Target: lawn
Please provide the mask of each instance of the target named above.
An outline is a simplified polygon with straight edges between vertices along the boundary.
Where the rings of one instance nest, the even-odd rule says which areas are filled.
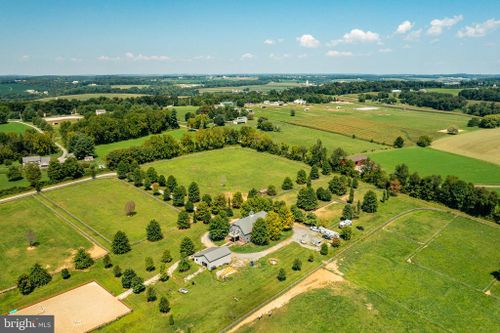
[[[288,160],[280,157],[265,153],[260,153],[253,150],[236,147],[230,147],[224,149],[209,151],[182,156],[174,159],[158,161],[146,164],[141,167],[145,170],[149,167],[154,167],[159,174],[175,176],[178,183],[187,187],[193,181],[197,182],[202,193],[214,194],[240,191],[246,193],[253,187],[257,189],[267,188],[270,184],[275,185],[279,193],[284,178],[288,176],[295,180],[297,172],[301,169],[309,170],[309,167],[302,163]]]
[[[393,172],[396,165],[404,163],[409,167],[410,173],[418,172],[420,176],[426,176],[436,174],[445,177],[449,175],[456,176],[463,180],[478,184],[500,184],[500,167],[494,164],[471,158],[429,148],[411,147],[398,149],[381,152],[377,152],[368,154],[371,158],[381,165],[387,172]]]
[[[0,275],[0,290],[13,286],[21,273],[27,272],[33,264],[40,263],[50,271],[56,270],[71,259],[72,253],[80,247],[90,248],[92,244],[61,220],[54,215],[45,207],[32,197],[0,204],[0,216],[2,216],[0,223],[0,236],[2,240],[0,244],[0,264],[2,268]],[[27,234],[29,230],[33,231],[38,245],[34,248],[29,248]]]
[[[103,161],[109,152],[119,149],[123,149],[135,146],[140,146],[151,137],[154,135],[149,135],[147,136],[132,139],[105,144],[98,145],[94,148],[96,148],[96,152],[98,159]],[[172,136],[177,139],[180,139],[185,132],[186,134],[186,129],[181,128],[174,130],[168,130],[161,133],[164,134],[168,134]]]
[[[86,94],[64,95],[59,96],[55,97],[49,97],[38,99],[41,101],[47,101],[57,99],[66,99],[87,100],[93,98],[105,97],[110,98],[133,98],[138,97],[145,96],[145,94],[141,94],[121,93],[86,93]]]
[[[0,190],[7,189],[13,187],[26,187],[30,185],[28,181],[24,178],[20,180],[14,181],[9,181],[7,176],[9,167],[4,164],[0,164]],[[48,181],[48,178],[46,169],[42,169],[42,180],[47,181]],[[13,163],[15,165],[19,165],[18,161]]]
[[[485,129],[458,135],[448,136],[435,141],[432,144],[432,148],[482,160],[500,165],[500,128],[494,129]]]
[[[271,241],[266,245],[257,245],[253,243],[250,242],[242,245],[234,245],[230,247],[230,248],[232,252],[241,253],[253,253],[263,251],[274,246],[292,236],[293,234],[293,230],[283,231],[279,239],[275,241]]]
[[[137,188],[120,180],[107,178],[108,179],[99,179],[47,192],[45,196],[78,219],[103,235],[103,239],[112,240],[115,233],[120,230],[127,234],[131,242],[136,242],[147,238],[145,229],[148,223],[153,219],[157,220],[165,232],[175,227],[177,219],[177,211],[170,206]],[[125,216],[124,206],[129,201],[134,201],[136,214],[130,217]]]
[[[273,265],[268,262],[268,256],[255,263],[254,267],[244,266],[237,269],[237,273],[222,281],[217,279],[214,273],[206,271],[194,278],[193,283],[186,283],[177,278],[155,285],[158,295],[167,296],[170,302],[176,325],[169,326],[167,316],[161,316],[158,310],[158,302],[150,303],[146,302],[144,295],[133,295],[125,302],[135,309],[131,314],[103,328],[103,332],[121,332],[125,331],[146,332],[173,332],[179,329],[186,331],[188,326],[195,332],[217,332],[248,311],[276,294],[318,266],[320,258],[317,252],[303,248],[296,244],[290,244],[271,255],[278,260],[278,264]],[[292,271],[291,266],[294,258],[300,258],[302,262],[302,271]],[[280,283],[276,278],[279,268],[285,268],[287,275],[287,279]],[[186,287],[190,292],[184,295],[177,292],[179,287]],[[311,263],[306,260],[312,252],[315,256],[315,261]]]
[[[408,144],[415,144],[419,137],[423,135],[428,135],[435,139],[447,135],[438,131],[448,128],[452,124],[464,130],[469,117],[459,114],[440,112],[432,112],[408,110],[403,107],[399,108],[391,108],[380,105],[354,104],[316,104],[305,106],[297,106],[275,107],[257,110],[257,116],[262,115],[272,120],[277,120],[334,133],[342,134],[350,137],[354,135],[362,139],[391,145],[397,136],[402,136]],[[294,117],[290,116],[290,112],[293,108],[296,112]],[[358,110],[367,107],[375,108],[366,110]]]
[[[0,133],[8,133],[12,132],[17,133],[24,133],[24,131],[30,128],[30,127],[24,124],[15,122],[8,122],[10,123],[0,124]]]
[[[459,93],[459,92],[463,90],[464,89],[456,88],[427,88],[425,89],[427,92],[431,92],[440,93],[449,94],[457,96]]]
[[[461,331],[490,332],[498,329],[498,319],[500,315],[500,298],[496,295],[489,296],[484,293],[493,281],[492,271],[499,268],[500,254],[494,248],[500,241],[500,230],[497,226],[484,224],[464,218],[454,218],[452,214],[429,212],[418,212],[402,217],[375,234],[364,242],[360,243],[341,254],[338,260],[340,270],[346,279],[363,289],[377,294],[400,308],[403,313],[409,311],[423,323],[432,323],[448,331]]]

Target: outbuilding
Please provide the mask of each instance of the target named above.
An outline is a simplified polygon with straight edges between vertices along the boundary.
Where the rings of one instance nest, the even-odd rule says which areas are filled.
[[[214,269],[222,265],[231,263],[231,252],[227,246],[222,246],[220,247],[211,247],[198,252],[193,255],[193,260],[198,264],[206,267],[210,270]]]

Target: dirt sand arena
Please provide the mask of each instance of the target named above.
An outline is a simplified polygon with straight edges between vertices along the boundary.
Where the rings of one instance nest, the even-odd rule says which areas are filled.
[[[89,283],[25,308],[19,310],[16,315],[55,315],[55,332],[60,333],[78,333],[90,331],[130,312],[132,310],[118,300],[101,286],[95,282]]]

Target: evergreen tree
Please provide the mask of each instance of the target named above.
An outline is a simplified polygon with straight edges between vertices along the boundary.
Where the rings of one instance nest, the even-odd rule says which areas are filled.
[[[119,265],[115,265],[113,268],[113,275],[116,277],[120,277],[122,274],[121,269]]]
[[[138,276],[136,276],[132,278],[131,283],[131,287],[134,293],[137,294],[138,294],[145,290],[145,287],[144,282],[142,278]]]
[[[317,166],[315,165],[314,164],[311,168],[309,178],[313,180],[319,178],[319,171]]]
[[[150,179],[147,176],[144,181],[144,190],[151,190],[152,183]]]
[[[157,241],[163,239],[163,236],[160,225],[155,219],[151,220],[146,229],[147,236],[147,240],[152,242]]]
[[[278,273],[277,278],[279,281],[283,281],[286,280],[286,273],[284,269],[282,268],[281,267]]]
[[[344,195],[347,191],[347,185],[343,180],[343,179],[337,176],[335,176],[330,180],[329,185],[329,189],[332,193],[341,196],[339,195]]]
[[[153,183],[158,182],[158,175],[154,167],[149,167],[146,172],[147,178]]]
[[[300,259],[296,258],[293,263],[292,266],[292,270],[296,271],[300,271],[302,266],[302,263]]]
[[[344,206],[342,214],[341,220],[352,220],[353,218],[353,213],[354,213],[351,205],[349,204],[348,204]]]
[[[173,315],[170,315],[169,318],[169,325],[172,326],[174,325],[174,319]]]
[[[258,189],[252,188],[248,193],[247,197],[248,199],[253,198],[257,196],[259,192],[256,190]]]
[[[269,234],[266,221],[262,218],[258,218],[255,223],[253,229],[251,236],[251,242],[257,245],[265,245],[269,243]]]
[[[243,197],[241,192],[237,192],[233,194],[232,207],[236,209],[239,209],[243,203]]]
[[[84,248],[79,248],[77,252],[74,257],[73,261],[75,266],[75,269],[82,270],[87,268],[93,265],[94,261],[88,252],[86,252]]]
[[[177,186],[177,182],[175,177],[171,175],[170,175],[167,180],[166,184],[166,188],[168,188],[170,192],[173,192],[174,190]]]
[[[165,187],[166,185],[166,179],[164,175],[160,175],[158,179],[158,183],[161,187]]]
[[[131,249],[127,235],[122,231],[118,231],[115,235],[112,244],[112,252],[115,254],[123,254],[129,252]]]
[[[212,213],[215,215],[219,214],[219,212],[223,211],[226,207],[226,199],[224,194],[221,193],[214,197],[214,199],[211,208]]]
[[[304,222],[305,218],[303,211],[296,206],[297,205],[293,205],[291,206],[291,210],[294,220],[297,222]]]
[[[186,212],[190,213],[194,212],[194,206],[193,202],[189,199],[186,203],[184,209],[185,207]]]
[[[404,145],[404,139],[400,136],[398,136],[395,140],[393,144],[394,147],[397,148],[402,148]]]
[[[167,298],[162,296],[160,299],[159,304],[159,311],[162,313],[168,313],[170,310],[170,304]]]
[[[160,281],[164,282],[168,281],[169,277],[168,272],[164,263],[163,262],[160,266]]]
[[[21,274],[18,278],[17,283],[17,287],[19,291],[22,295],[27,295],[31,293],[34,289],[34,288],[31,284],[29,276],[26,274]]]
[[[359,182],[357,178],[353,178],[352,181],[351,187],[354,189],[357,189],[359,184]]]
[[[33,289],[40,287],[49,283],[52,279],[51,275],[47,272],[47,270],[43,268],[40,264],[36,263],[31,268],[29,274],[29,282]]]
[[[156,292],[154,288],[155,287],[149,286],[146,290],[146,294],[147,302],[153,302],[157,299]]]
[[[332,197],[332,193],[327,189],[322,188],[324,187],[319,187],[316,191],[316,195],[318,200],[324,201],[326,202],[331,201]]]
[[[184,186],[177,186],[172,193],[172,201],[173,205],[177,207],[184,206],[184,202],[186,193]]]
[[[129,167],[128,163],[123,160],[121,160],[118,164],[116,171],[117,171],[117,175],[119,179],[125,179],[127,176],[128,171],[129,173]]]
[[[327,161],[325,161],[322,166],[322,174],[325,175],[330,175],[332,170],[331,169],[330,163]]]
[[[305,171],[305,170],[302,169],[298,171],[296,181],[297,184],[305,184],[307,180],[307,175]]]
[[[326,243],[322,243],[321,245],[320,252],[321,255],[327,255],[328,253],[328,247]]]
[[[137,275],[134,270],[130,269],[125,269],[125,270],[122,275],[121,284],[122,282],[122,287],[127,289],[130,288],[131,288],[133,278],[137,276]]]
[[[185,237],[182,241],[180,247],[180,252],[181,258],[184,258],[189,256],[195,253],[195,246],[193,242],[189,237]]]
[[[318,203],[315,191],[310,187],[305,187],[300,190],[297,197],[297,207],[306,210],[312,210],[316,208],[318,204]]]
[[[349,203],[353,203],[354,199],[354,188],[353,190],[352,186],[349,192],[349,196],[347,202]]]
[[[169,249],[165,249],[163,253],[161,258],[161,262],[166,263],[170,263],[173,259],[172,257]]]
[[[166,187],[163,193],[163,200],[166,201],[170,201],[171,199],[171,193],[169,189],[167,188]]]
[[[210,223],[209,228],[209,236],[211,240],[216,241],[225,239],[229,232],[230,225],[228,219],[219,215],[214,217]]]
[[[291,177],[286,177],[283,182],[282,187],[283,190],[291,190],[293,187],[293,183],[291,179],[289,178]]]
[[[210,208],[212,204],[212,199],[210,195],[208,194],[204,194],[202,197],[202,201],[206,203]]]
[[[371,190],[368,190],[364,196],[362,206],[361,204],[361,209],[365,212],[369,213],[373,213],[377,211],[378,206],[377,197],[375,192]]]
[[[207,204],[207,203],[203,201],[199,203],[196,212],[196,218],[198,221],[202,221],[204,224],[208,224],[209,223],[211,219],[211,215],[210,208]]]
[[[133,172],[134,185],[137,187],[138,187],[142,186],[143,182],[143,176],[141,170],[138,168],[136,168]]]
[[[267,195],[271,196],[275,196],[277,194],[276,187],[273,185],[269,185],[267,189]]]
[[[182,258],[179,263],[177,270],[182,273],[183,272],[188,271],[190,268],[191,267],[189,262],[186,258]]]
[[[149,271],[154,271],[155,269],[154,261],[153,261],[152,257],[146,257],[145,260],[145,267],[146,271],[151,272]]]
[[[352,231],[351,227],[347,227],[349,226],[345,227],[341,230],[341,235],[342,239],[346,240],[346,241],[351,239],[352,235]]]
[[[189,200],[195,203],[200,201],[200,191],[197,183],[195,182],[193,182],[189,185],[188,190],[188,196]]]
[[[181,211],[178,215],[177,224],[178,229],[187,229],[191,227],[189,214],[185,211]]]

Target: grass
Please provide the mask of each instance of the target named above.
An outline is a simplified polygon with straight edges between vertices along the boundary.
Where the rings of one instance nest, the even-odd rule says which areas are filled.
[[[258,85],[231,86],[225,87],[218,87],[202,88],[198,89],[200,93],[210,93],[239,91],[248,90],[248,91],[267,92],[274,90],[279,91],[287,89],[301,86],[301,84],[294,82],[270,82],[270,83]]]
[[[145,94],[139,94],[119,93],[86,93],[86,94],[64,95],[59,96],[55,97],[48,97],[39,99],[39,101],[46,101],[58,99],[66,99],[87,100],[93,98],[105,97],[110,98],[133,98],[138,97],[145,96]]]
[[[152,196],[148,195],[128,184],[119,180],[106,178],[108,179],[99,179],[72,186],[67,187],[45,193],[45,196],[56,204],[96,230],[109,240],[112,240],[115,233],[120,230],[125,232],[131,242],[136,242],[146,238],[146,226],[152,219],[156,219],[160,224],[164,232],[176,227],[177,211]],[[125,216],[124,206],[129,201],[134,201],[136,214],[130,217]]]
[[[445,137],[435,141],[432,144],[432,148],[482,160],[500,165],[500,128],[495,129],[485,129],[463,134]]]
[[[270,241],[269,244],[265,245],[257,245],[255,244],[250,242],[242,245],[235,245],[231,246],[231,250],[232,252],[241,253],[253,253],[263,251],[274,246],[288,238],[292,236],[294,231],[290,230],[282,232],[280,239],[279,239],[275,241]]]
[[[80,247],[91,248],[91,243],[54,215],[45,207],[33,198],[30,197],[0,204],[1,227],[0,236],[2,240],[0,244],[0,264],[2,268],[0,275],[0,290],[15,285],[18,276],[23,272],[27,272],[33,264],[40,263],[50,271],[56,270],[62,265],[69,262],[74,251]],[[33,249],[28,249],[29,245],[26,234],[30,230],[34,233],[36,240],[39,244]]]
[[[23,132],[30,128],[30,127],[25,125],[21,123],[13,122],[8,122],[10,123],[0,124],[0,133],[8,133],[12,132],[17,133],[25,133]]]
[[[355,103],[338,105],[334,104],[320,105],[275,107],[259,110],[256,114],[265,116],[272,120],[277,120],[324,131],[342,134],[351,137],[353,134],[357,138],[391,145],[397,136],[401,136],[410,144],[415,144],[419,137],[423,135],[428,135],[435,139],[447,135],[438,131],[453,125],[464,129],[469,118],[459,114],[408,110],[403,108],[391,108],[380,105],[376,105],[374,110],[355,110],[372,105]],[[295,118],[290,116],[290,109],[296,110]]]
[[[410,173],[418,172],[420,176],[425,176],[435,174],[445,177],[449,175],[453,175],[458,177],[463,180],[478,184],[500,184],[500,167],[497,165],[471,158],[429,148],[411,147],[391,150],[389,151],[370,153],[369,156],[378,163],[388,172],[393,172],[396,165],[403,163],[409,167]]]
[[[154,162],[143,165],[144,171],[149,167],[154,167],[159,174],[172,175],[176,177],[178,183],[187,187],[192,181],[197,182],[202,193],[214,194],[240,191],[247,192],[253,187],[257,189],[267,188],[271,183],[280,191],[283,180],[287,175],[294,180],[299,169],[310,169],[304,164],[264,153],[260,153],[253,150],[236,147],[231,147],[223,149],[192,154],[173,159]]]
[[[440,93],[449,94],[453,95],[458,96],[459,92],[463,90],[464,89],[456,88],[427,88],[425,89],[427,92],[431,92]]]
[[[111,85],[111,88],[118,89],[123,89],[138,88],[145,88],[151,86],[149,85],[145,85],[137,84],[139,85],[129,84],[124,84],[122,85]]]
[[[0,190],[7,189],[13,187],[25,187],[30,186],[29,182],[24,178],[20,180],[14,181],[9,181],[7,176],[9,167],[4,164],[0,164]],[[48,181],[48,178],[46,169],[42,169],[42,180],[47,181]],[[13,163],[15,165],[19,165],[18,161]]]
[[[282,290],[318,266],[320,260],[319,255],[315,254],[315,262],[307,262],[308,254],[317,252],[303,248],[296,244],[291,244],[272,254],[278,261],[278,265],[272,265],[268,262],[268,258],[263,258],[256,263],[254,267],[245,266],[238,269],[237,273],[223,281],[217,279],[214,273],[206,271],[194,278],[194,283],[184,283],[179,277],[156,285],[158,295],[165,296],[169,299],[176,325],[168,326],[168,317],[160,315],[158,308],[158,302],[147,303],[144,295],[134,295],[127,299],[126,303],[134,309],[132,313],[113,323],[103,328],[103,332],[143,331],[154,332],[173,332],[179,329],[186,331],[188,326],[195,332],[215,332],[220,330],[240,316]],[[295,258],[302,258],[302,271],[291,271],[291,265]],[[287,275],[287,279],[280,283],[276,278],[279,268],[285,268]],[[177,292],[179,287],[186,287],[190,292],[184,295]]]
[[[114,150],[127,148],[135,146],[140,146],[151,137],[154,135],[150,135],[146,136],[132,139],[105,144],[97,145],[96,148],[96,154],[98,155],[98,159],[102,161],[105,159],[106,155],[110,152]],[[170,130],[162,132],[161,134],[168,134],[172,136],[177,139],[180,139],[187,129],[180,128],[175,130]]]

